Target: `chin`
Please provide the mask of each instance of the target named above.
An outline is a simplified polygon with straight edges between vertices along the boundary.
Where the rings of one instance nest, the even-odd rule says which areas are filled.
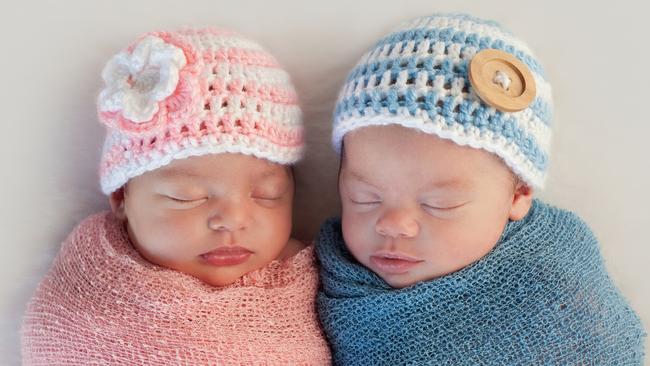
[[[223,276],[219,278],[215,278],[201,279],[200,280],[209,285],[215,287],[222,287],[230,285],[237,281],[241,276],[238,277],[234,276],[229,276],[224,278]]]
[[[389,278],[381,276],[384,281],[389,284],[392,288],[399,289],[405,288],[411,286],[420,282],[424,282],[434,280],[444,276],[452,272],[447,272],[438,274],[433,274],[420,278],[416,278],[412,276],[404,278],[399,278],[399,275],[392,278]]]
[[[398,289],[400,289],[408,287],[417,283],[421,281],[416,279],[410,278],[406,278],[402,279],[396,278],[390,278],[382,277],[387,284],[393,288]]]
[[[196,278],[202,282],[208,285],[215,287],[222,287],[230,285],[234,283],[247,273],[241,270],[235,271],[231,268],[226,271],[220,270],[214,271],[214,270],[205,272],[203,271],[199,271],[192,273],[184,272]]]

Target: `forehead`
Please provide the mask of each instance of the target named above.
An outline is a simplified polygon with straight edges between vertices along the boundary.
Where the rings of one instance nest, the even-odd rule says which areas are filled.
[[[189,179],[220,179],[232,177],[246,177],[252,179],[259,179],[277,176],[282,177],[287,176],[289,168],[282,165],[248,155],[240,154],[222,153],[191,157],[183,159],[174,160],[169,164],[152,172],[152,176],[156,178],[167,179],[174,179],[178,178]]]
[[[410,128],[395,124],[389,124],[387,125],[377,125],[364,127],[351,131],[344,136],[344,143],[348,149],[351,145],[355,148],[372,148],[379,145],[390,147],[404,147],[408,146],[412,147],[437,148],[441,147],[452,148],[460,146],[447,139],[443,139],[433,134],[426,133],[414,128]]]
[[[487,175],[509,175],[510,171],[498,157],[484,150],[458,145],[452,141],[440,137],[397,125],[365,127],[348,133],[344,138],[342,168],[359,175],[370,178],[374,177],[397,180],[405,184],[415,181],[425,184],[435,183],[439,181],[458,181],[459,183],[476,181]]]
[[[362,166],[374,163],[389,163],[394,160],[400,161],[402,166],[422,166],[432,162],[437,166],[453,159],[467,159],[464,155],[461,147],[448,140],[413,129],[395,125],[388,125],[384,126],[373,126],[361,128],[348,133],[344,138],[344,156],[349,164],[358,164]]]

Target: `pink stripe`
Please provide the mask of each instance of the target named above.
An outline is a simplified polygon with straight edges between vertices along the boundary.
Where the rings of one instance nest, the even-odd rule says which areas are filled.
[[[132,145],[127,149],[135,156],[146,156],[155,150],[163,152],[163,147],[168,145],[172,142],[178,143],[187,138],[199,139],[207,135],[213,135],[218,138],[222,135],[252,135],[269,141],[279,146],[292,148],[301,146],[304,141],[304,132],[302,127],[294,128],[286,128],[278,127],[276,123],[272,123],[265,120],[254,120],[248,116],[240,119],[238,126],[230,115],[224,115],[220,120],[221,124],[213,122],[205,123],[205,129],[195,129],[183,128],[180,133],[172,135],[168,133],[165,137],[157,136],[154,143],[141,142],[138,138],[130,140]],[[104,175],[115,167],[126,162],[124,156],[125,148],[121,145],[115,145],[105,156],[99,174]]]
[[[210,52],[205,52],[203,55],[204,61],[209,63],[215,61],[235,63],[252,66],[259,66],[273,68],[280,68],[280,65],[276,59],[265,51],[236,48],[223,48]]]
[[[225,94],[225,96],[238,95],[253,98],[258,98],[264,101],[268,101],[279,104],[290,105],[297,105],[298,99],[296,92],[293,88],[272,86],[260,84],[251,81],[233,80],[224,85],[224,80],[218,79],[211,84],[214,94]]]

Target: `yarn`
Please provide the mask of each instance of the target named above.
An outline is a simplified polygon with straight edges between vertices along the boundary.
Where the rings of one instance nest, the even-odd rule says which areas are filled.
[[[321,228],[316,249],[317,256],[321,264],[321,286],[317,304],[320,318],[331,346],[335,364],[350,365],[641,365],[643,361],[643,342],[645,334],[639,319],[612,282],[605,269],[597,241],[590,230],[575,214],[536,201],[525,219],[508,223],[499,241],[490,253],[476,262],[456,272],[402,289],[393,289],[378,276],[357,262],[345,247],[339,219],[329,219]]]
[[[319,365],[329,363],[329,350],[319,325],[314,304],[318,281],[313,254],[313,246],[309,246],[285,261],[275,261],[263,268],[245,275],[232,285],[221,287],[212,287],[191,276],[152,264],[141,257],[131,245],[123,225],[110,213],[102,213],[87,218],[66,239],[52,267],[37,289],[27,308],[22,329],[22,352],[24,365],[59,365],[98,364],[141,365],[276,364],[304,364]]]

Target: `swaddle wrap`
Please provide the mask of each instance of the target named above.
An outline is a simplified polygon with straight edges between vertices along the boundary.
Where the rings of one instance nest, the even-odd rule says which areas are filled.
[[[285,261],[275,261],[263,268],[243,276],[234,284],[224,287],[212,287],[191,276],[152,264],[141,257],[131,245],[123,225],[111,213],[102,213],[90,217],[80,224],[65,241],[51,269],[37,289],[26,311],[22,333],[23,361],[25,365],[112,364],[128,365],[287,364],[323,364],[329,362],[329,351],[318,322],[314,304],[318,281],[313,254],[313,247],[309,246]]]
[[[476,262],[454,273],[402,289],[393,289],[377,275],[357,262],[345,247],[339,219],[331,219],[322,226],[317,243],[316,252],[321,265],[322,286],[318,298],[319,315],[332,349],[335,364],[369,365],[642,365],[644,332],[639,319],[613,284],[604,267],[597,241],[591,231],[575,214],[536,201],[525,219],[508,223],[499,241],[490,253]]]

